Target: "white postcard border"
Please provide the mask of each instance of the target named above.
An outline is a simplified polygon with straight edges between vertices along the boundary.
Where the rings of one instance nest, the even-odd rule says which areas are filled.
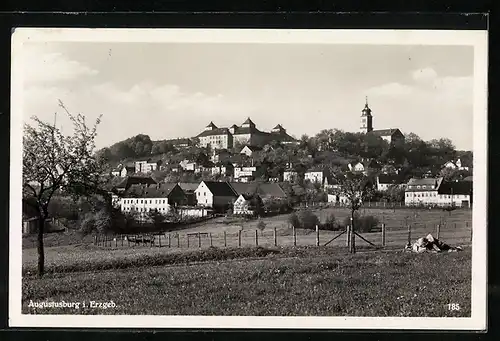
[[[485,330],[487,311],[487,216],[487,172],[487,31],[377,30],[279,30],[257,29],[133,29],[17,28],[12,36],[11,151],[10,166],[9,301],[9,327],[139,328],[165,328],[284,329],[372,329],[467,330]],[[20,226],[22,225],[22,178],[23,76],[22,47],[25,42],[99,42],[212,43],[315,44],[434,45],[468,45],[474,47],[474,93],[473,144],[474,159],[473,226],[477,227],[473,234],[472,249],[472,267],[471,318],[351,317],[256,317],[234,316],[186,316],[104,315],[97,316],[67,315],[21,315],[22,279],[22,239]]]

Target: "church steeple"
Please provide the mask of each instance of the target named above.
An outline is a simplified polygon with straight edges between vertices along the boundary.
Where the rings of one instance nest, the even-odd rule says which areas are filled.
[[[372,111],[370,108],[369,109],[367,95],[365,98],[365,106],[363,110],[362,111],[361,117],[360,132],[365,133],[371,132],[373,129],[373,120]]]

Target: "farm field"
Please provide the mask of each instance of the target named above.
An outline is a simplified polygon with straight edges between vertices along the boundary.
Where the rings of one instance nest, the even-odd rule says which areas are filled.
[[[71,273],[49,273],[41,279],[28,275],[23,278],[22,313],[57,314],[61,313],[82,314],[135,314],[188,315],[309,316],[470,316],[471,250],[467,247],[463,252],[435,254],[417,254],[389,251],[371,251],[362,249],[357,254],[346,254],[345,248],[316,247],[278,248],[249,248],[211,249],[186,252],[161,253],[154,256],[135,256],[136,261],[116,260],[101,258],[102,271],[82,265],[81,271],[70,267],[60,269]],[[78,302],[87,301],[112,302],[117,306],[107,309],[89,309],[49,308],[34,310],[28,307],[30,300]],[[460,311],[447,309],[450,303],[460,304]],[[106,261],[112,267],[104,270]],[[151,252],[159,250],[142,248]]]
[[[293,246],[294,242],[292,231],[287,222],[288,214],[261,219],[267,224],[263,231],[256,231],[257,221],[252,221],[224,223],[224,218],[217,218],[194,227],[163,235],[161,242],[156,238],[154,245],[138,245],[119,240],[109,242],[106,246],[94,246],[92,236],[85,236],[80,243],[68,245],[52,242],[56,246],[46,247],[45,257],[47,269],[85,262],[91,263],[111,259],[133,259],[145,255],[185,252],[200,249],[206,249],[212,246],[220,248],[228,248],[239,247],[238,234],[241,229],[241,247],[257,246],[274,247],[274,228],[276,228],[276,242],[279,247]],[[470,246],[471,228],[471,210],[456,210],[450,214],[439,210],[416,210],[417,220],[414,211],[403,209],[390,210],[376,209],[367,210],[366,214],[372,214],[384,220],[387,226],[385,249],[402,250],[408,240],[408,231],[399,222],[413,212],[413,218],[407,221],[412,224],[411,241],[431,233],[436,237],[436,226],[441,219],[447,222],[440,230],[440,239],[453,246]],[[316,246],[316,233],[312,230],[296,229],[296,246]],[[373,249],[382,246],[382,236],[380,232],[361,233],[363,238],[376,246],[372,246],[359,238],[355,238],[357,247],[369,247]],[[37,253],[36,248],[24,248],[23,253],[23,272],[36,270]],[[315,213],[324,217],[333,212],[340,221],[349,215],[349,210],[334,208]],[[319,234],[319,244],[323,246],[343,231],[325,231],[321,230]],[[346,248],[346,233],[328,244],[328,248]],[[46,238],[58,238],[57,241],[66,239],[62,234],[53,236],[47,235]],[[198,238],[197,233],[205,233]],[[73,242],[78,241],[73,235]]]

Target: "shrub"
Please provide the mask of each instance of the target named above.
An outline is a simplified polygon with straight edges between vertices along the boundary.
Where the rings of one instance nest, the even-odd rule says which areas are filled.
[[[337,223],[335,215],[332,212],[329,216],[328,215],[324,224],[322,224],[321,228],[327,230],[336,230],[339,226],[339,224]]]
[[[95,213],[91,212],[86,213],[84,217],[80,223],[80,232],[84,234],[89,234],[95,231],[99,233],[105,233],[111,230],[112,222],[112,218],[110,214],[105,210],[101,210]]]
[[[301,225],[298,217],[296,213],[291,213],[288,219],[288,223],[293,226],[297,228],[300,228],[300,224]]]
[[[257,225],[257,228],[262,231],[266,228],[266,225],[264,221],[260,220]]]
[[[87,235],[93,232],[95,228],[95,222],[94,215],[90,213],[87,213],[80,223],[80,232],[85,235]]]
[[[300,227],[306,229],[315,229],[315,226],[319,224],[319,218],[310,210],[303,210],[299,212],[298,218],[300,223]]]
[[[377,217],[371,215],[361,216],[357,213],[356,213],[354,217],[354,221],[355,231],[364,233],[371,232],[379,223],[379,221]],[[350,225],[351,224],[350,217],[346,217],[344,220],[344,226]]]

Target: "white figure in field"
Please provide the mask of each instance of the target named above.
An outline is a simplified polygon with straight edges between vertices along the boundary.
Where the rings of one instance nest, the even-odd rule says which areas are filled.
[[[419,238],[411,247],[411,251],[418,253],[427,252],[441,252],[445,251],[450,252],[455,252],[463,249],[460,247],[453,247],[446,244],[433,237],[430,233],[425,237]]]

